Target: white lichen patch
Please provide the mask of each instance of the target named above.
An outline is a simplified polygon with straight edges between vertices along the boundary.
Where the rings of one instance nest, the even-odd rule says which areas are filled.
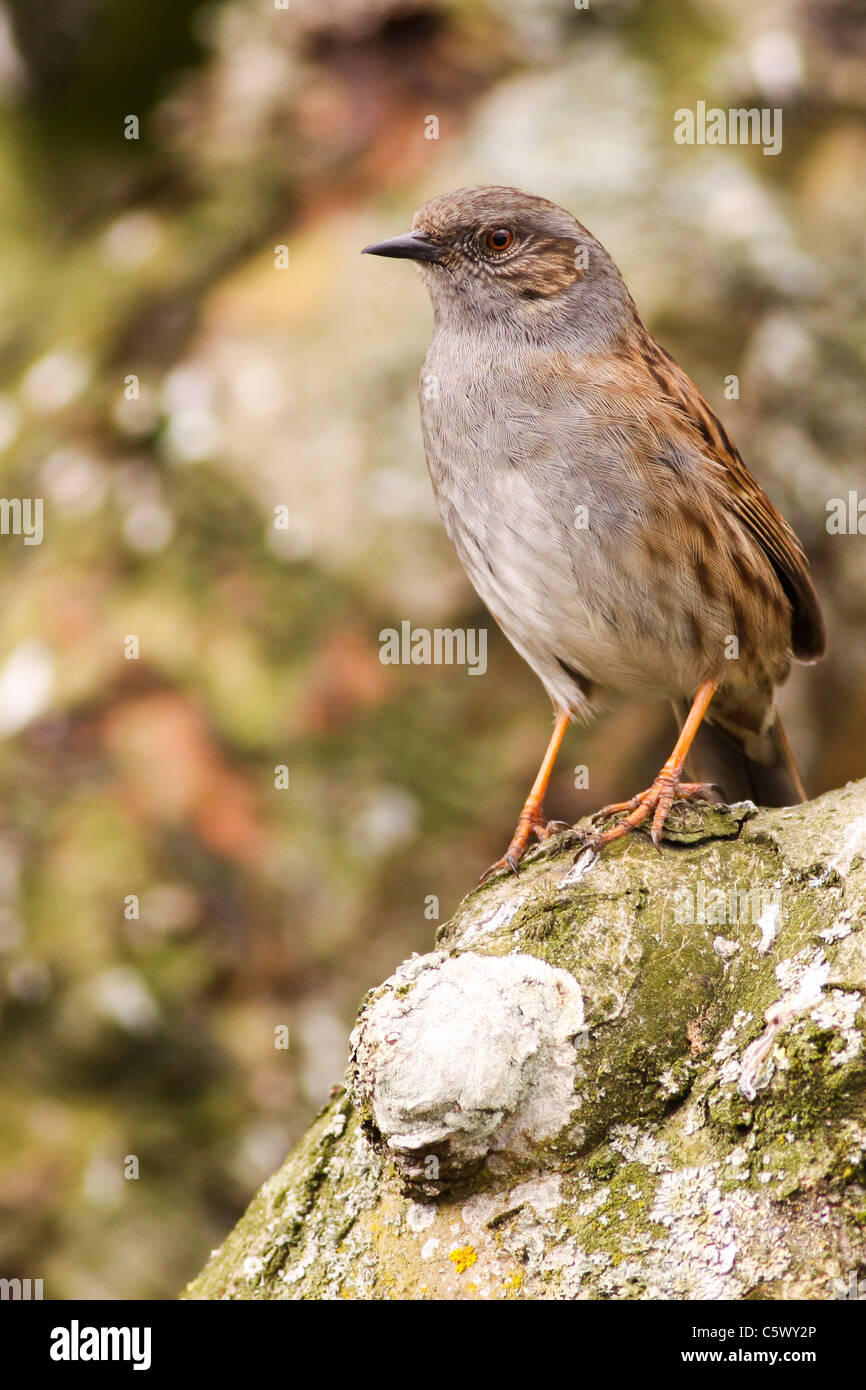
[[[660,1283],[673,1283],[680,1292],[680,1281],[687,1277],[695,1298],[716,1298],[732,1296],[727,1284],[738,1254],[738,1243],[734,1215],[736,1199],[722,1194],[718,1164],[710,1164],[697,1167],[683,1168],[662,1176],[650,1214],[652,1220],[665,1227],[669,1233],[668,1245],[658,1248],[656,1276]]]
[[[858,855],[866,855],[866,815],[860,815],[851,821],[845,828],[842,834],[837,851],[828,862],[828,867],[843,876],[847,874],[851,867],[854,858]]]
[[[728,962],[737,953],[740,948],[738,942],[727,938],[721,935],[717,935],[713,941],[713,948],[723,961]]]
[[[688,1136],[696,1134],[706,1126],[707,1118],[703,1102],[699,1101],[685,1106],[683,1113],[683,1133]]]
[[[556,1245],[549,1253],[544,1263],[545,1271],[558,1276],[560,1298],[573,1300],[587,1297],[587,1293],[582,1291],[584,1280],[589,1276],[599,1274],[612,1264],[611,1257],[599,1251],[590,1256],[576,1239],[569,1238]]]
[[[525,901],[523,895],[504,899],[494,911],[480,914],[466,926],[460,937],[460,947],[464,950],[477,943],[480,939],[493,933],[511,921]]]
[[[781,921],[781,906],[778,899],[773,899],[762,912],[757,923],[760,934],[756,947],[757,953],[762,956],[768,953],[776,938]]]
[[[347,1121],[346,1114],[342,1111],[338,1110],[335,1114],[330,1124],[325,1132],[326,1135],[338,1138],[342,1135],[345,1129]]]
[[[666,1099],[673,1098],[682,1093],[682,1083],[679,1074],[673,1069],[669,1068],[662,1072],[658,1079],[658,1090],[660,1095]]]
[[[843,1045],[830,1052],[830,1063],[835,1066],[840,1066],[855,1059],[862,1050],[862,1036],[855,1025],[857,1016],[863,1004],[863,996],[856,992],[832,990],[810,1012],[810,1018],[822,1027],[840,1033]]]
[[[717,1186],[715,1170],[712,1166],[701,1168],[684,1168],[664,1174],[661,1179],[650,1215],[652,1220],[669,1227],[684,1219],[695,1218],[720,1210],[722,1205],[721,1189]]]
[[[508,1192],[492,1195],[485,1193],[476,1194],[462,1207],[462,1218],[467,1227],[476,1228],[497,1222],[509,1212],[515,1212],[528,1204],[538,1216],[546,1216],[561,1204],[561,1178],[559,1174],[551,1174],[521,1183]]]
[[[727,1180],[737,1182],[745,1182],[749,1180],[751,1173],[751,1162],[748,1154],[742,1145],[738,1145],[728,1155],[725,1161],[724,1176]]]
[[[738,1037],[745,1025],[750,1022],[752,1014],[740,1009],[735,1015],[729,1027],[724,1030],[713,1052],[713,1060],[718,1064],[724,1063],[738,1051],[739,1046]]]
[[[860,929],[838,939],[834,949],[831,953],[831,970],[828,983],[832,985],[840,985],[857,988],[866,991],[866,931]]]
[[[576,1107],[574,1088],[576,1055],[572,1040],[584,1024],[582,989],[572,975],[529,955],[489,957],[467,952],[454,956],[441,951],[404,964],[367,1006],[352,1037],[355,1094],[360,1104],[370,1108],[376,1127],[406,1177],[438,1192],[445,1179],[499,1149],[520,1153],[562,1131]]]
[[[627,1161],[639,1163],[654,1173],[664,1172],[671,1166],[666,1144],[650,1133],[644,1132],[632,1125],[617,1125],[611,1131],[609,1141],[611,1147],[620,1153]]]
[[[766,1087],[772,1078],[771,1056],[775,1041],[781,1030],[820,1001],[830,968],[821,952],[817,951],[781,962],[776,968],[776,977],[783,986],[787,985],[787,993],[765,1011],[766,1028],[763,1034],[746,1049],[740,1069],[738,1087],[745,1099],[753,1100],[758,1091]],[[778,1059],[778,1066],[785,1066],[784,1053]]]
[[[406,1221],[410,1230],[417,1234],[429,1228],[436,1219],[436,1206],[432,1203],[426,1203],[410,1202],[406,1212]]]
[[[779,985],[786,995],[797,995],[805,998],[817,989],[819,994],[829,970],[821,949],[805,949],[793,956],[783,960],[776,965],[774,972]]]
[[[851,934],[852,929],[851,922],[841,919],[819,933],[820,938],[828,944],[846,938]]]

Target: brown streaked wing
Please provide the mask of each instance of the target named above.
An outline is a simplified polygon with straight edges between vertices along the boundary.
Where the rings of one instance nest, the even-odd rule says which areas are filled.
[[[724,468],[730,483],[730,497],[732,510],[760,543],[776,573],[792,609],[792,650],[799,659],[806,662],[819,660],[825,649],[825,630],[818,597],[808,571],[808,562],[796,534],[772,504],[747,468],[720,421],[684,370],[644,329],[640,348],[648,369],[657,384]]]

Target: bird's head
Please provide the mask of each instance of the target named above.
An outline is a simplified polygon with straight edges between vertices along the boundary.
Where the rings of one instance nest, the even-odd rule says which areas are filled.
[[[414,216],[410,232],[364,248],[367,254],[414,260],[421,271],[432,296],[437,319],[457,328],[462,321],[478,326],[485,322],[516,326],[525,333],[549,331],[552,320],[574,321],[579,310],[601,319],[619,317],[632,304],[618,272],[603,246],[568,212],[551,202],[510,187],[489,186],[464,189],[431,199]]]

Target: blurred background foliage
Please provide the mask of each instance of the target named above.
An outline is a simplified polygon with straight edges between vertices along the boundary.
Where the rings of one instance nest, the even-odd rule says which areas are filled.
[[[422,453],[414,386],[431,325],[424,289],[408,266],[360,259],[363,244],[401,230],[425,198],[465,183],[514,183],[569,206],[619,262],[648,324],[692,373],[809,549],[828,614],[831,652],[818,669],[796,672],[782,698],[790,734],[816,793],[866,771],[865,539],[827,534],[826,502],[865,484],[866,26],[856,0],[593,0],[585,11],[558,0],[275,0],[8,1],[0,6],[0,431],[4,497],[44,497],[44,543],[0,536],[0,1000],[0,1275],[44,1278],[46,1297],[173,1297],[342,1077],[347,1034],[361,996],[413,950],[428,950],[440,921],[504,846],[545,742],[550,714],[541,688],[491,624],[488,672],[379,664],[382,627],[487,624],[436,520]],[[646,784],[672,740],[669,711],[619,704],[592,729],[571,733],[547,809],[570,819]],[[673,111],[696,104],[782,107],[784,151],[675,145]],[[589,790],[573,790],[575,764],[589,766]],[[728,375],[739,376],[739,400],[723,395]]]

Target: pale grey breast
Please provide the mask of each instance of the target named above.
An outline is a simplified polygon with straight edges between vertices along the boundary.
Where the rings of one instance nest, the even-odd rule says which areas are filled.
[[[610,417],[594,388],[581,388],[580,372],[548,373],[552,388],[538,392],[539,349],[536,343],[524,354],[495,336],[445,328],[438,324],[422,372],[421,413],[427,460],[442,521],[474,587],[513,645],[539,676],[557,707],[586,718],[607,688],[657,697],[688,694],[719,665],[733,619],[722,591],[714,613],[687,555],[680,566],[656,568],[655,581],[648,583],[645,541],[650,508],[658,504],[628,464],[641,422]]]

